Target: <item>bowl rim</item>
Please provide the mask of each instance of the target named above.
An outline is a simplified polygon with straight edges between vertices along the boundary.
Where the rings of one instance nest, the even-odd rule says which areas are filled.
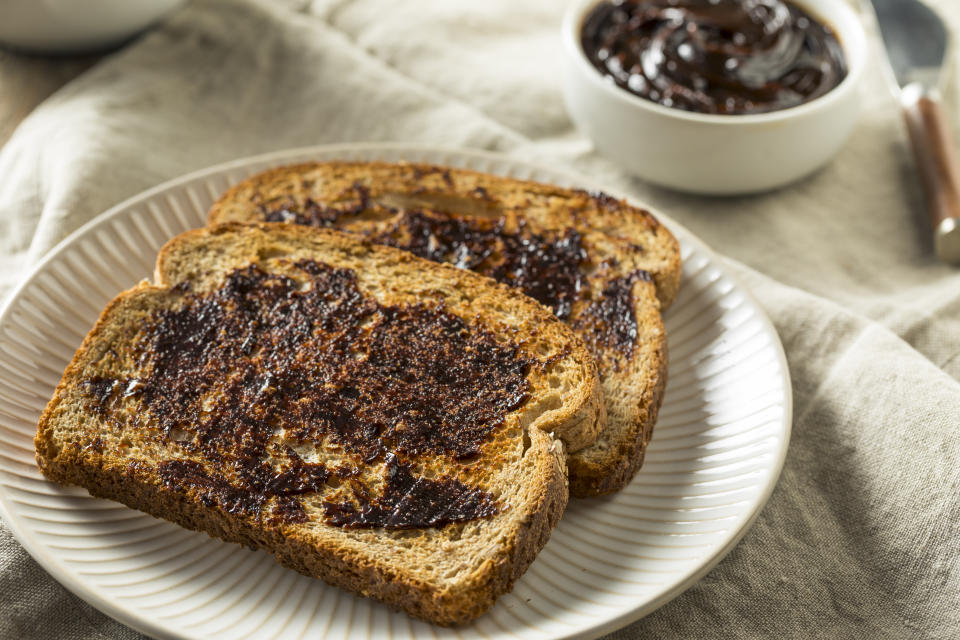
[[[581,74],[590,78],[589,83],[598,90],[625,104],[663,116],[705,124],[715,124],[723,126],[742,126],[761,123],[772,123],[800,117],[813,112],[828,108],[856,88],[867,64],[867,40],[863,24],[851,7],[844,2],[830,2],[826,5],[842,17],[838,19],[822,18],[822,12],[809,6],[810,0],[788,0],[810,11],[826,22],[836,33],[848,65],[848,73],[838,85],[823,95],[799,105],[759,114],[707,114],[665,106],[634,94],[612,83],[591,64],[581,46],[579,37],[584,18],[589,10],[606,0],[570,0],[563,18],[562,35],[564,53]]]

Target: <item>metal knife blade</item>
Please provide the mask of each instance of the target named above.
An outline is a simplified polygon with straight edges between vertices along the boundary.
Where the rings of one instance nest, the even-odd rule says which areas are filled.
[[[948,35],[942,19],[928,6],[917,0],[873,0],[879,27],[896,83],[902,88],[917,81],[930,90],[938,85],[948,45]]]
[[[918,0],[871,0],[888,57],[888,76],[901,105],[918,171],[922,180],[934,236],[934,248],[937,255],[944,262],[960,264],[960,163],[957,159],[948,120],[940,105],[938,88],[949,42],[949,35],[940,17],[929,7]],[[870,0],[861,0],[869,6]]]

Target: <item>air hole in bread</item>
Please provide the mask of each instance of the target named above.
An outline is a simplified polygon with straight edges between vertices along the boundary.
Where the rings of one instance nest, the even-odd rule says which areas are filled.
[[[258,248],[257,253],[257,261],[263,261],[272,258],[289,256],[289,251],[273,245],[269,245],[267,246]]]
[[[464,524],[449,524],[446,530],[447,537],[452,541],[457,541],[461,539],[464,528]],[[452,570],[454,573],[460,570],[456,568]]]
[[[171,441],[180,442],[187,442],[192,441],[193,437],[192,433],[183,429],[177,428],[172,428],[169,433],[168,436]]]
[[[201,413],[209,413],[215,408],[216,404],[216,398],[212,395],[207,395],[203,400],[201,404]]]
[[[350,215],[346,215],[342,218],[347,221],[370,222],[380,222],[388,220],[396,216],[396,212],[390,208],[379,206],[379,203],[374,203],[376,206],[366,208],[358,213]]]
[[[463,565],[458,565],[451,568],[444,573],[443,577],[448,579],[456,577],[463,569]]]
[[[594,261],[583,263],[580,267],[581,274],[588,277],[593,275],[598,271],[599,267],[598,263]]]

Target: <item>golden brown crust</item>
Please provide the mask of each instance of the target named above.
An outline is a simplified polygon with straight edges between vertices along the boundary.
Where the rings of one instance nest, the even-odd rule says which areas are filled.
[[[649,337],[637,345],[637,357],[642,359],[642,367],[652,373],[645,377],[642,392],[631,396],[628,391],[618,395],[618,403],[608,402],[612,416],[607,417],[611,423],[630,424],[614,438],[602,433],[594,445],[569,456],[570,482],[571,495],[580,498],[609,494],[619,490],[628,484],[642,465],[645,451],[657,420],[667,382],[668,370],[668,356],[666,336],[661,315],[654,304],[645,304],[641,301],[654,295],[647,283],[638,283],[635,289],[635,298],[639,301],[635,308],[641,335]],[[624,406],[623,398],[631,398],[631,404]],[[627,414],[633,419],[625,419]]]
[[[356,199],[359,192],[372,203],[390,206],[432,207],[466,217],[494,217],[515,215],[547,230],[560,231],[570,227],[592,234],[590,250],[594,263],[613,257],[621,263],[620,274],[639,267],[651,273],[655,287],[637,282],[632,297],[638,326],[635,360],[642,360],[642,367],[630,362],[602,363],[609,354],[600,351],[594,353],[600,363],[608,425],[593,446],[572,452],[569,458],[571,493],[579,497],[609,493],[624,487],[640,467],[662,400],[667,374],[666,338],[660,315],[676,298],[682,271],[679,247],[674,237],[648,212],[607,196],[464,170],[419,164],[333,162],[300,164],[271,169],[247,179],[226,191],[210,210],[207,220],[212,224],[225,221],[256,222],[278,207],[295,209],[308,200],[335,205]],[[363,234],[379,228],[380,217],[361,217],[331,221],[335,226]]]
[[[216,538],[271,552],[282,565],[362,596],[374,598],[410,615],[441,626],[459,625],[480,616],[492,606],[499,595],[510,591],[546,543],[566,508],[568,494],[562,460],[550,455],[541,458],[541,468],[537,473],[543,480],[529,514],[509,539],[506,547],[486,564],[483,576],[464,589],[438,593],[404,576],[402,569],[347,550],[318,547],[313,540],[288,526],[262,527],[252,520],[203,506],[198,500],[184,498],[164,487],[154,473],[135,466],[122,467],[106,464],[95,455],[68,454],[51,458],[37,453],[45,477],[60,484],[83,486],[95,497],[113,500],[135,509]]]
[[[652,436],[667,383],[668,358],[666,341],[661,341],[654,348],[654,370],[653,383],[642,399],[637,412],[636,428],[630,438],[621,438],[616,444],[617,448],[615,452],[603,457],[599,463],[590,459],[590,456],[573,454],[568,459],[571,497],[586,498],[613,493],[620,490],[630,482],[642,465],[646,448]]]

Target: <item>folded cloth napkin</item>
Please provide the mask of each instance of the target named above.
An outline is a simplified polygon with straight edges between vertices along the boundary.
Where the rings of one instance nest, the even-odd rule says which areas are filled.
[[[565,115],[559,91],[559,23],[562,4],[551,0],[451,2],[365,0],[267,3],[196,0],[155,30],[108,58],[48,99],[20,126],[0,157],[0,294],[5,294],[27,268],[78,226],[128,196],[187,171],[261,152],[314,143],[388,140],[490,149],[576,171],[642,199],[678,220],[719,251],[771,316],[783,341],[792,374],[795,409],[792,443],[779,485],[748,536],[704,580],[662,608],[609,638],[960,638],[960,272],[932,259],[929,234],[920,222],[924,206],[908,160],[895,104],[885,90],[879,69],[871,70],[861,120],[847,147],[826,169],[796,185],[767,195],[721,199],[699,198],[659,190],[635,180],[595,154]],[[0,638],[132,638],[140,636],[75,598],[39,568],[0,524]],[[960,28],[960,6],[939,0],[955,32]]]

